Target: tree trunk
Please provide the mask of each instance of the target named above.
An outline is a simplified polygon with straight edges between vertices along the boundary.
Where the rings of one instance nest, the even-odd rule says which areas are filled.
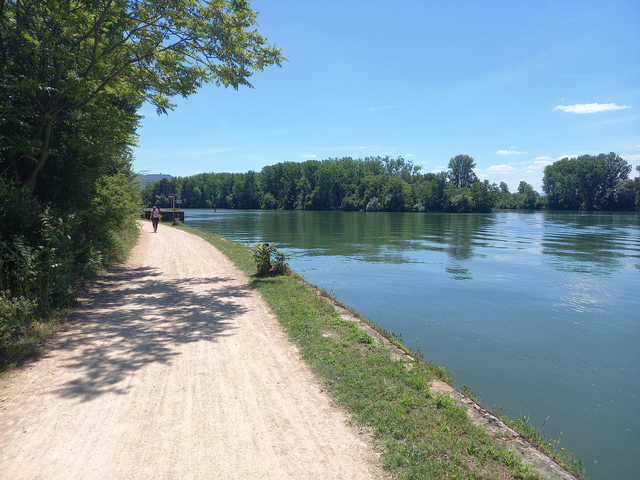
[[[54,120],[54,116],[48,119],[45,129],[45,137],[42,146],[43,150],[37,162],[30,172],[29,176],[26,180],[25,185],[32,194],[34,192],[38,175],[48,159],[49,155],[49,148],[52,138],[52,132]]]

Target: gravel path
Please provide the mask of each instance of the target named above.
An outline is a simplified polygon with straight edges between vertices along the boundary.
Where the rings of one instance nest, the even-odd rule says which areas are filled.
[[[144,221],[140,239],[127,264],[99,278],[100,293],[71,316],[68,330],[51,339],[43,356],[31,362],[0,383],[0,479],[357,479],[386,478],[377,465],[378,457],[364,437],[348,423],[348,416],[332,405],[297,354],[296,347],[288,341],[260,295],[249,287],[248,279],[219,251],[200,238],[161,224],[156,235]]]

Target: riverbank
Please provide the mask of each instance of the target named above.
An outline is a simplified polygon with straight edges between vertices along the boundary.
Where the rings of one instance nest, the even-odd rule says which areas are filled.
[[[395,349],[355,312],[351,312],[295,276],[255,279],[251,282],[263,296],[292,340],[296,342],[304,359],[324,384],[335,402],[347,409],[359,423],[369,426],[383,451],[384,466],[404,478],[434,478],[445,472],[457,478],[477,478],[484,475],[505,478],[575,478],[539,451],[517,433],[470,399],[452,389],[443,379],[447,379],[444,368],[410,357],[405,348]],[[256,271],[246,247],[214,234],[186,227],[180,227],[211,242],[249,275]]]

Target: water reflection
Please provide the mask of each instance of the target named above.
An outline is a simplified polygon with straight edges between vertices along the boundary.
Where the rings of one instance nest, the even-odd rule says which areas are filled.
[[[450,260],[444,268],[455,280],[468,280],[473,278],[470,260],[478,256],[477,248],[486,246],[496,240],[495,235],[487,229],[497,221],[493,215],[466,215],[393,213],[331,212],[306,212],[222,211],[216,214],[205,211],[194,211],[187,214],[189,224],[198,228],[207,228],[247,244],[259,241],[275,242],[283,249],[299,249],[307,256],[341,256],[360,262],[390,264],[433,263],[438,254],[446,254]]]
[[[633,214],[582,214],[578,213],[562,214],[551,212],[546,215],[545,230],[541,245],[545,264],[556,270],[578,273],[586,273],[594,275],[612,275],[624,267],[626,257],[640,258],[640,246],[637,235],[638,216]]]
[[[437,263],[438,254],[446,254],[448,259],[442,267],[454,280],[469,280],[474,278],[474,260],[489,255],[497,258],[500,250],[527,250],[541,253],[541,262],[555,270],[596,275],[611,275],[623,268],[627,257],[640,258],[640,244],[637,233],[640,226],[640,217],[636,214],[595,214],[540,212],[525,214],[503,213],[481,215],[473,214],[440,214],[333,212],[316,212],[220,211],[215,215],[209,211],[190,211],[187,215],[190,225],[211,229],[247,244],[262,241],[276,242],[283,248],[299,249],[306,256],[339,256],[362,262],[388,264]],[[639,268],[640,262],[635,262],[635,268]]]

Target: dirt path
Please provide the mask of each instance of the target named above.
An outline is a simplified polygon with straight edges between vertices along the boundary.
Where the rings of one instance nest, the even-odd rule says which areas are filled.
[[[358,479],[383,478],[375,454],[362,436],[348,424],[348,416],[331,405],[256,291],[249,287],[247,278],[222,254],[200,238],[161,225],[156,235],[147,221],[129,262],[99,280],[103,293],[71,316],[69,330],[54,337],[43,356],[0,384],[0,479],[311,479]]]

